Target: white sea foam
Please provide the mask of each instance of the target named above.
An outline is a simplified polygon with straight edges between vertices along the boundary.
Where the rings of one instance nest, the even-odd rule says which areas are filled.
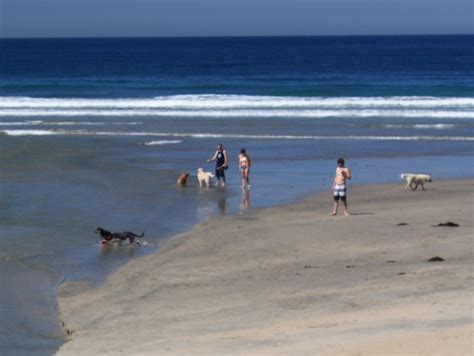
[[[433,97],[411,96],[387,97],[291,97],[265,96],[231,95],[210,95],[193,95],[163,96],[147,99],[130,99],[45,98],[15,97],[0,97],[0,116],[25,116],[29,117],[56,116],[137,116],[202,117],[285,117],[315,118],[336,117],[409,117],[460,118],[474,118],[474,98],[462,97]]]
[[[154,141],[151,141],[144,144],[144,145],[149,146],[159,145],[176,144],[182,143],[182,141],[180,140],[158,140]]]
[[[344,117],[367,118],[374,117],[395,117],[418,118],[440,118],[474,119],[474,111],[409,110],[373,110],[369,109],[359,110],[231,110],[227,111],[223,110],[137,110],[65,110],[23,109],[5,110],[0,110],[0,116],[20,116],[24,117],[43,116],[60,116],[64,117],[69,116],[142,116],[169,117],[200,117],[223,118],[318,118]]]
[[[415,124],[409,125],[399,124],[401,125],[395,124],[387,124],[389,125],[384,125],[384,127],[389,128],[405,128],[426,129],[447,129],[455,127],[459,125],[451,124]]]
[[[40,125],[44,123],[44,121],[38,120],[33,120],[35,121],[29,120],[31,121],[10,122],[0,122],[0,126],[31,126]]]
[[[455,127],[457,125],[449,124],[432,124],[434,125],[426,124],[416,124],[412,126],[417,129],[446,129]]]
[[[0,130],[0,132],[2,132],[10,136],[40,136],[53,135],[66,134],[66,132],[57,131],[49,130],[25,130],[14,129],[10,130]]]
[[[31,120],[26,121],[0,121],[0,126],[93,126],[116,125],[140,125],[144,122],[102,122],[80,121],[53,121]]]
[[[446,107],[457,108],[474,107],[474,98],[462,97],[434,97],[412,96],[380,97],[291,97],[269,96],[227,95],[206,94],[208,95],[182,95],[162,96],[146,99],[133,99],[129,98],[109,99],[63,98],[0,97],[0,108],[33,108],[98,109],[140,109],[145,108],[168,109],[213,109],[268,108],[309,108],[318,107],[323,108],[366,107],[400,107],[423,108]]]
[[[82,135],[97,136],[129,136],[152,137],[181,138],[217,138],[240,139],[252,139],[259,140],[263,139],[276,140],[361,140],[384,141],[418,141],[422,140],[427,141],[474,141],[474,137],[464,136],[430,136],[426,135],[412,136],[387,136],[353,135],[341,136],[331,135],[327,136],[313,135],[264,135],[242,134],[202,133],[188,133],[166,132],[130,132],[98,131],[74,130],[0,130],[2,132],[11,136],[40,135],[74,135],[78,136]]]

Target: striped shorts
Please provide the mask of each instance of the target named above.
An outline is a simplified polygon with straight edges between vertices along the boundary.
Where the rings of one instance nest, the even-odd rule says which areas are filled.
[[[335,185],[334,190],[334,200],[336,200],[336,201],[340,199],[343,201],[347,200],[346,199],[346,191],[347,189],[345,185],[343,184],[341,185]]]

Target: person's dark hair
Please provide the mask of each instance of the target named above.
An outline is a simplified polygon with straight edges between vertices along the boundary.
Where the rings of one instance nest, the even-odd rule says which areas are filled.
[[[344,165],[345,162],[343,158],[339,158],[337,161],[338,164],[340,164]]]
[[[220,149],[223,149],[223,145],[220,143],[216,146]]]
[[[246,149],[244,148],[243,147],[240,151],[241,154],[246,154]]]

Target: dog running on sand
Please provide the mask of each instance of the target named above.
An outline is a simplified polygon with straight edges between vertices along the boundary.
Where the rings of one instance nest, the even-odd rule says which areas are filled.
[[[425,191],[424,184],[428,182],[432,182],[432,178],[430,174],[419,174],[403,173],[402,175],[401,173],[401,178],[406,180],[407,184],[406,184],[404,189],[407,190],[409,189],[413,191],[417,189],[420,184],[423,191],[424,189]]]

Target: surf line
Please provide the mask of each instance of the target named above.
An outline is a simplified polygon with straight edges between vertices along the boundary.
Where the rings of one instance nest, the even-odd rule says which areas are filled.
[[[395,141],[474,141],[474,137],[464,136],[326,136],[304,135],[300,136],[296,135],[262,135],[240,134],[201,133],[176,133],[142,132],[99,131],[73,130],[0,130],[0,132],[10,136],[20,136],[35,135],[39,136],[43,135],[98,136],[130,136],[153,137],[167,137],[190,138],[217,138],[240,139],[257,139],[280,140],[338,140],[342,139],[349,140]]]

